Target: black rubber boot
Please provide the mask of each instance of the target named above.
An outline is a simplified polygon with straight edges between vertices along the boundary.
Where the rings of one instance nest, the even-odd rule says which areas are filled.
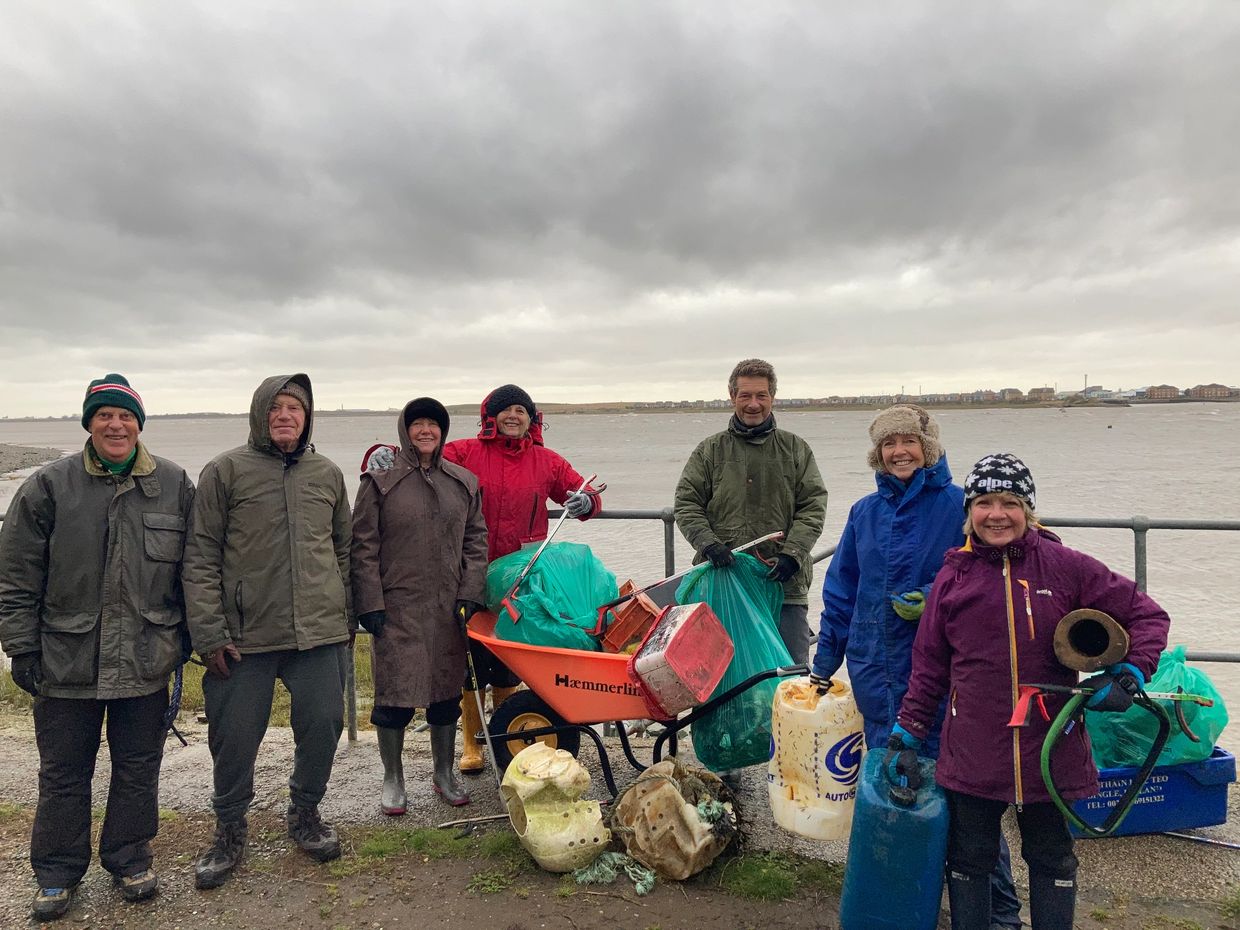
[[[1052,876],[1030,870],[1030,909],[1032,930],[1072,930],[1076,896],[1076,883],[1074,878],[1057,879]]]
[[[389,816],[397,816],[405,814],[407,809],[407,799],[404,780],[402,755],[405,732],[405,728],[376,727],[377,740],[384,771],[384,777],[381,792],[381,812]]]
[[[948,870],[948,888],[951,922],[951,930],[989,930],[991,910],[989,875],[974,876]]]
[[[454,806],[462,806],[470,803],[470,796],[454,772],[456,726],[455,722],[451,724],[429,726],[433,768],[433,775],[432,779],[435,792],[441,795],[446,802]]]

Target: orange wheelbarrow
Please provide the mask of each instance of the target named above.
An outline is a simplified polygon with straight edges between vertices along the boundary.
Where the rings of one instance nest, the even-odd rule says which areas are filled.
[[[634,754],[623,721],[650,718],[651,711],[639,688],[628,677],[628,655],[531,645],[498,639],[494,634],[496,615],[487,610],[474,614],[467,627],[469,637],[483,644],[524,682],[529,690],[516,691],[492,713],[487,728],[496,766],[503,771],[516,753],[537,740],[577,755],[583,733],[594,742],[606,786],[613,797],[618,793],[607,749],[593,725],[613,722],[625,757],[638,773],[661,759],[665,745],[669,755],[677,755],[677,734],[697,719],[760,682],[770,678],[809,674],[805,664],[763,671],[676,719],[658,721],[666,727],[653,744],[652,761],[644,764]]]

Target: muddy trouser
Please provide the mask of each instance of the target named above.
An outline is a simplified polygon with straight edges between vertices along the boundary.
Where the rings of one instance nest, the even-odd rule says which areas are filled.
[[[948,871],[973,876],[992,875],[991,886],[992,906],[994,892],[993,871],[1000,860],[1001,817],[1009,805],[1005,802],[986,799],[948,790],[949,827],[947,861]],[[1073,841],[1062,813],[1051,802],[1025,803],[1017,812],[1017,820],[1021,834],[1022,857],[1028,864],[1032,881],[1034,876],[1051,881],[1075,881],[1078,860],[1073,851]]]
[[[470,691],[490,685],[497,688],[515,688],[521,684],[521,680],[483,644],[470,638],[468,645],[474,668],[481,682],[475,685],[468,664],[465,671],[464,690]]]
[[[295,745],[293,770],[289,780],[290,801],[298,807],[316,807],[325,794],[343,724],[343,695],[346,666],[350,654],[344,642],[301,651],[287,650],[243,655],[240,661],[230,662],[230,678],[203,677],[203,687],[208,723],[208,743],[213,761],[214,791],[212,802],[218,820],[231,824],[242,820],[254,797],[254,769],[260,745],[268,724],[276,679],[282,680],[291,697],[291,723]]]
[[[808,606],[804,604],[786,604],[782,606],[779,621],[779,633],[795,665],[809,663],[809,648],[813,638],[807,622]]]
[[[387,705],[374,705],[369,719],[373,725],[380,728],[405,729],[411,722],[416,708]],[[455,725],[461,715],[461,698],[457,696],[443,701],[433,702],[426,706],[425,713],[427,724],[435,726]]]
[[[34,702],[35,731],[40,758],[38,803],[31,838],[31,863],[40,888],[76,886],[86,872],[91,856],[91,786],[105,718],[111,763],[111,777],[100,841],[100,859],[105,869],[117,876],[136,875],[152,866],[151,841],[158,831],[158,779],[166,733],[162,720],[168,699],[166,688],[144,697],[104,700],[39,697]]]

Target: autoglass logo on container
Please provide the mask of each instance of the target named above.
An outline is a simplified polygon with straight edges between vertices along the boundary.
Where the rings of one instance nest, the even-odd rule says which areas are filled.
[[[826,769],[842,786],[853,786],[859,779],[862,754],[863,732],[855,732],[838,741],[828,749],[824,762]]]

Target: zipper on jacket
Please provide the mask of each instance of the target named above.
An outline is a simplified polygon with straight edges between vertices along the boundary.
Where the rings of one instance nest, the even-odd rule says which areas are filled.
[[[1036,638],[1031,598],[1029,586],[1029,582],[1024,579],[1018,579],[1018,583],[1022,586],[1023,591],[1028,628],[1029,639],[1032,641]]]
[[[238,632],[237,639],[242,641],[244,629],[244,614],[242,590],[242,582],[238,581],[235,588],[234,595],[234,603],[238,616]]]
[[[540,502],[537,492],[535,492],[533,503],[530,514],[528,528],[526,534],[527,538],[533,536],[538,507]]]
[[[958,689],[954,686],[951,690],[950,699],[950,715],[954,718],[957,714],[956,704]]]
[[[1011,566],[1008,554],[1005,550],[1003,558],[1003,574],[1008,625],[1009,647],[1011,679],[1011,707],[1015,709],[1019,695],[1019,675],[1017,651],[1015,609],[1013,601],[1011,583]],[[1023,804],[1023,784],[1021,764],[1020,737],[1020,728],[1012,727],[1015,792],[1015,802],[1018,807]]]

